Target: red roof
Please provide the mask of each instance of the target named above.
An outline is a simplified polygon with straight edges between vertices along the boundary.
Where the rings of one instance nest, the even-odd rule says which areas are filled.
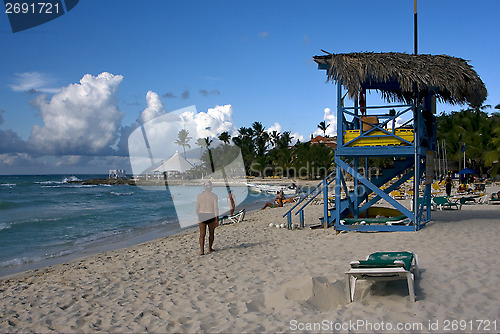
[[[337,148],[337,144],[335,139],[321,136],[322,135],[318,135],[310,140],[310,143],[313,144],[317,144],[322,143],[329,147],[336,149]]]

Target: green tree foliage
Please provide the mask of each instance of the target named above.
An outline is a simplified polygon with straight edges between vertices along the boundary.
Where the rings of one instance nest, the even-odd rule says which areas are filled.
[[[500,155],[499,148],[500,122],[500,113],[487,114],[484,110],[491,107],[487,105],[476,108],[471,108],[439,115],[437,119],[437,138],[439,143],[445,140],[448,159],[459,161],[463,161],[463,153],[462,149],[465,144],[466,152],[466,166],[477,170],[482,174],[489,171],[495,174],[498,169],[498,163]]]
[[[203,151],[203,147],[204,148],[206,147],[206,143],[205,138],[198,138],[195,143],[200,147],[200,155]]]
[[[242,127],[238,131],[238,135],[232,138],[234,144],[240,148],[246,168],[247,175],[260,176],[297,176],[315,178],[318,176],[325,176],[326,171],[331,170],[333,157],[333,150],[323,145],[311,145],[307,143],[302,144],[298,143],[291,148],[293,137],[289,131],[284,131],[282,134],[275,130],[268,134],[261,122],[254,122],[251,128]]]
[[[277,131],[275,130],[271,132],[269,136],[270,138],[270,143],[275,147],[276,147],[280,139],[280,133]]]
[[[327,126],[326,121],[323,121],[318,124],[318,130],[319,128],[322,132],[323,130],[324,137],[326,137],[326,132],[327,128],[331,125],[329,123]]]
[[[255,122],[252,124],[253,136],[257,157],[264,156],[269,140],[269,134],[265,131],[265,127],[259,122]]]
[[[218,139],[225,143],[225,144],[229,144],[231,137],[231,135],[226,131],[224,132],[222,132],[218,137]]]
[[[251,176],[250,166],[256,154],[255,151],[255,146],[253,142],[253,132],[251,128],[241,127],[238,131],[239,135],[232,138],[234,144],[240,148],[244,163],[245,163],[246,174]]]
[[[494,176],[497,176],[500,166],[500,126],[497,124],[493,130],[492,145],[490,149],[484,152],[483,156],[486,166],[491,167],[490,173]],[[500,115],[496,113],[495,118],[497,118],[497,123]]]
[[[208,144],[208,149],[204,151],[201,157],[203,171],[211,173],[215,170],[219,170],[224,167],[229,166],[237,157],[239,153],[239,149],[235,146],[221,145],[214,147]],[[226,173],[230,173],[229,169]],[[212,163],[213,165],[213,171],[212,168]]]
[[[294,136],[291,136],[289,131],[286,131],[282,134],[276,131],[274,131],[271,135],[273,142],[274,147],[267,154],[268,166],[273,175],[280,176],[289,176],[289,169],[293,166],[291,165],[292,153],[289,147]]]
[[[192,138],[193,137],[189,137],[189,133],[187,130],[183,129],[178,132],[178,139],[174,142],[177,144],[182,147],[183,147],[184,153],[184,158],[186,158],[186,150],[185,152],[186,147],[191,148],[190,144],[189,146],[189,142]]]
[[[294,170],[298,177],[307,177],[311,179],[319,178],[323,178],[327,176],[331,170],[334,155],[333,150],[322,143],[318,144],[312,144],[308,142],[304,143],[299,143],[294,147],[293,154],[293,164]]]

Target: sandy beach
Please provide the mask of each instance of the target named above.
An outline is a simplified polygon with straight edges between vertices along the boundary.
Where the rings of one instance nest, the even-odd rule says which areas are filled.
[[[464,205],[461,210],[433,211],[433,221],[419,232],[379,233],[343,233],[336,235],[334,230],[288,230],[267,226],[271,223],[284,223],[282,216],[290,207],[283,207],[248,213],[244,222],[234,225],[225,225],[216,229],[215,252],[199,256],[197,227],[183,234],[156,240],[129,248],[104,253],[63,264],[27,272],[0,280],[0,332],[7,332],[170,332],[292,332],[296,331],[359,332],[498,332],[500,328],[500,247],[500,205]],[[418,254],[421,277],[416,282],[416,303],[410,302],[406,281],[370,283],[362,281],[358,282],[354,302],[348,304],[345,294],[345,275],[350,261],[364,258],[372,251],[410,250]],[[311,206],[305,212],[306,224],[316,224],[323,206]]]

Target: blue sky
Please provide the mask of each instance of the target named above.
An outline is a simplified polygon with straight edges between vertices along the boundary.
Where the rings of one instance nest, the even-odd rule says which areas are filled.
[[[335,86],[325,82],[325,72],[318,70],[311,58],[323,49],[333,53],[368,51],[413,53],[413,0],[347,1],[177,1],[81,0],[73,10],[47,24],[12,34],[6,13],[0,14],[0,141],[0,174],[85,173],[107,173],[108,169],[129,168],[129,161],[123,150],[126,137],[138,119],[148,113],[151,117],[193,105],[200,113],[222,114],[232,122],[232,130],[260,121],[268,128],[290,131],[297,138],[308,138],[325,118],[325,108],[335,108]],[[488,88],[488,104],[500,104],[498,18],[500,2],[496,0],[467,1],[447,0],[419,0],[419,53],[446,54],[469,60]],[[462,106],[439,105],[438,112],[456,110]]]

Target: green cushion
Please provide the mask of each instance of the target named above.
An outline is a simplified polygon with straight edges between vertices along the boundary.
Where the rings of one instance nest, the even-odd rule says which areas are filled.
[[[410,270],[413,257],[413,253],[405,251],[403,252],[377,252],[370,254],[367,260],[359,260],[359,267],[369,268],[370,267],[395,267],[396,265],[393,261],[403,261],[405,270]]]
[[[446,197],[434,197],[433,199],[436,204],[441,205],[450,204],[450,203]]]

